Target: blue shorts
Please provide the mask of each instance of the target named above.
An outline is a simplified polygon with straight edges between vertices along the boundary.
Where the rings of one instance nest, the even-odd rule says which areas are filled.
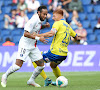
[[[50,50],[48,52],[44,53],[43,54],[43,59],[47,64],[47,62],[51,62],[54,61],[56,63],[61,62],[66,59],[67,56],[63,56],[52,54]]]

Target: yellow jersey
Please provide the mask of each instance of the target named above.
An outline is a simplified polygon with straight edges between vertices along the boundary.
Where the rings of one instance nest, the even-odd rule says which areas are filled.
[[[67,47],[69,43],[70,39],[70,36],[75,37],[76,37],[77,34],[73,31],[69,24],[63,19],[59,20],[61,21],[55,21],[52,27],[52,29],[56,29],[57,32],[56,33],[54,36],[52,43],[50,47],[50,49],[51,53],[62,56],[67,56],[68,51]]]

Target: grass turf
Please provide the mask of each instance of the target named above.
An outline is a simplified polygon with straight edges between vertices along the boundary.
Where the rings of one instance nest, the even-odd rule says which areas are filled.
[[[28,86],[27,83],[27,81],[30,77],[32,73],[33,72],[17,72],[9,76],[7,83],[7,87],[5,88],[4,88],[0,86],[0,90],[35,90],[33,89],[38,90],[55,90],[53,89],[58,90],[100,90],[100,72],[62,72],[62,75],[66,77],[66,79],[67,77],[69,82],[67,87],[62,88],[55,86],[49,85],[48,87],[44,87],[44,82],[43,78],[39,75],[35,81],[43,87],[39,88],[36,88],[32,86]],[[56,80],[56,79],[52,72],[46,72],[47,76],[54,81]],[[1,77],[3,73],[0,73],[0,79]]]

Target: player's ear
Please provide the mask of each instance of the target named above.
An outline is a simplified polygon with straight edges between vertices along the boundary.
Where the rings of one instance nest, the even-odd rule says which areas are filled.
[[[40,15],[40,11],[38,11],[38,15]]]

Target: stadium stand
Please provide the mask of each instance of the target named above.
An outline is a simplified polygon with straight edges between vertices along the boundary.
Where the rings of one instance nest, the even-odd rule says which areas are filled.
[[[95,5],[91,4],[91,0],[79,0],[83,3],[82,4],[84,11],[82,12],[77,13],[79,14],[80,23],[81,22],[83,26],[83,29],[84,27],[87,31],[87,38],[88,40],[87,39],[88,44],[100,44],[100,31],[99,29],[94,32],[93,33],[93,29],[97,23],[98,18],[100,18],[100,5]],[[12,6],[12,0],[0,0],[0,8],[2,12],[0,14],[0,45],[2,45],[2,44],[5,40],[6,37],[10,37],[13,42],[14,42],[17,46],[20,38],[23,34],[24,30],[21,29],[7,30],[4,29],[4,15],[6,14],[11,15],[11,9],[14,8],[16,9],[17,7],[16,5]],[[50,30],[54,22],[52,19],[53,14],[52,13],[53,12],[49,12],[50,15],[51,13],[51,16],[48,20],[48,21],[50,24],[50,28],[45,28],[47,29],[40,30],[40,33],[44,33]],[[45,6],[49,7],[48,2],[48,0],[37,0],[39,1],[41,5],[47,5]],[[69,17],[66,19],[69,21],[71,21],[72,16],[72,12],[67,12],[69,13]],[[30,20],[31,16],[32,18],[33,12],[31,13],[27,13],[27,15],[29,18]],[[51,44],[51,42],[53,37],[51,37],[50,39],[49,37],[49,43],[47,44]],[[43,43],[39,41],[38,40],[37,44],[42,45]]]

